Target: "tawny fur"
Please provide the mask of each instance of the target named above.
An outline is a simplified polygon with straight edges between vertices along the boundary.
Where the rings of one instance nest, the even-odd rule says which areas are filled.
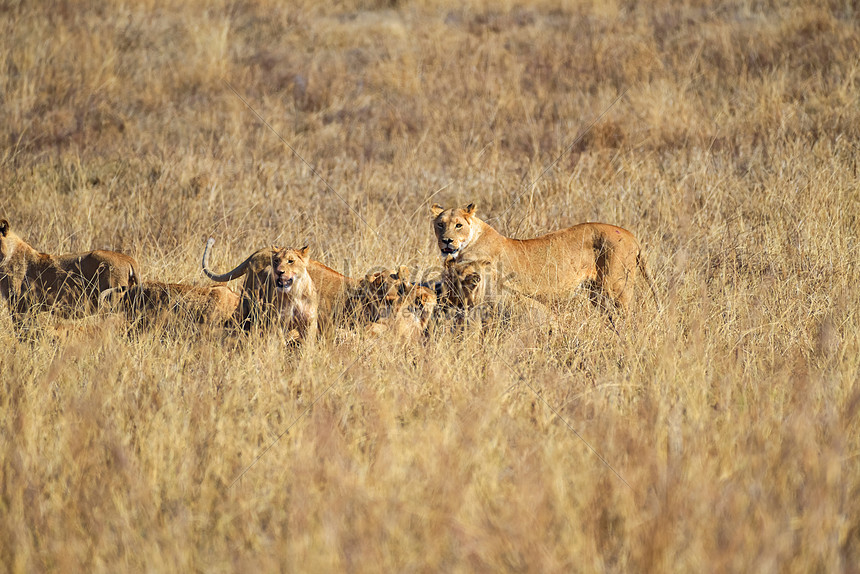
[[[169,316],[192,323],[216,326],[228,324],[233,320],[241,298],[225,285],[205,286],[155,282],[146,282],[127,288],[118,288],[103,292],[99,307],[104,307],[104,300],[109,299],[110,308],[121,310],[129,320],[148,327],[153,324],[160,318]]]
[[[353,293],[354,302],[353,307],[360,322],[369,323],[371,332],[385,330],[411,336],[415,332],[424,333],[427,329],[436,304],[436,294],[426,287],[409,282],[409,269],[402,266],[397,269],[392,269],[369,274],[361,281]]]
[[[96,309],[100,291],[116,287],[127,287],[138,282],[137,265],[133,258],[121,253],[99,250],[83,253],[56,256],[38,252],[11,230],[8,221],[4,219],[0,221],[0,295],[10,303],[15,321],[19,321],[22,315],[34,307],[62,308],[66,313],[76,309],[90,311]]]
[[[235,313],[236,323],[246,330],[277,325],[287,334],[295,331],[299,340],[309,340],[315,337],[317,330],[317,318],[319,299],[314,283],[308,271],[308,246],[298,250],[272,246],[257,250],[230,272],[215,275],[208,267],[209,251],[215,240],[210,238],[205,248],[202,265],[204,273],[212,280],[222,282],[244,277],[240,302]]]
[[[441,290],[440,305],[449,317],[453,314],[457,325],[462,326],[468,322],[477,324],[485,331],[515,322],[524,323],[537,327],[542,326],[555,327],[555,321],[551,310],[541,302],[500,285],[499,274],[488,260],[458,262],[456,258],[449,256],[445,259],[441,280]]]
[[[444,260],[441,278],[441,291],[440,304],[450,307],[467,310],[484,302],[488,297],[487,289],[496,283],[497,277],[491,261],[487,260],[467,261],[459,263],[455,257],[449,255]]]
[[[647,282],[656,301],[657,295],[640,247],[632,233],[619,227],[601,223],[584,223],[535,238],[523,240],[505,237],[476,216],[476,205],[447,209],[437,205],[432,206],[433,228],[442,257],[454,257],[458,262],[489,261],[505,276],[505,287],[539,299],[549,299],[568,294],[581,285],[588,287],[592,294],[592,301],[605,307],[607,311],[627,308],[633,299],[635,278],[639,272]]]
[[[95,250],[91,252],[67,254],[55,256],[59,266],[67,272],[83,279],[87,300],[96,308],[100,293],[108,289],[120,287],[130,287],[139,283],[138,264],[133,258],[125,254],[113,251],[101,250]]]
[[[308,264],[308,272],[317,290],[319,299],[318,320],[320,331],[327,331],[333,327],[343,325],[349,321],[348,316],[350,312],[347,308],[347,302],[352,292],[358,286],[358,281],[342,274],[317,261],[310,260]]]

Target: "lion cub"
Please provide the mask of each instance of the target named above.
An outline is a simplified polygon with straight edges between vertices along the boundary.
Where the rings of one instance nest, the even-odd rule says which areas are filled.
[[[356,318],[368,324],[365,330],[376,335],[386,332],[396,333],[399,337],[416,339],[425,335],[436,304],[436,294],[429,288],[409,282],[409,269],[403,266],[393,269],[369,274],[362,279],[352,295],[352,308]]]
[[[493,270],[492,262],[487,260],[460,262],[453,256],[447,256],[443,263],[439,296],[440,311],[445,311],[449,317],[453,314],[456,324],[462,326],[468,322],[475,322],[484,327],[483,316],[486,312],[492,298],[488,296],[496,276]]]
[[[460,261],[450,256],[445,259],[441,280],[440,305],[453,313],[457,324],[462,327],[466,322],[472,322],[485,331],[501,325],[508,325],[514,322],[530,324],[535,326],[544,325],[555,326],[553,314],[547,306],[538,301],[512,290],[504,288],[499,279],[499,274],[490,260]]]
[[[256,251],[233,270],[223,274],[215,274],[208,268],[208,253],[215,240],[210,238],[204,251],[203,264],[204,273],[211,279],[218,282],[224,282],[245,276],[240,300],[235,316],[237,322],[245,331],[257,327],[265,328],[276,325],[284,329],[288,340],[309,340],[315,337],[317,330],[317,317],[319,298],[313,282],[308,272],[309,256],[309,247],[290,249],[273,246]]]
[[[488,286],[492,284],[496,276],[492,268],[492,262],[487,260],[459,262],[452,255],[445,258],[441,281],[441,303],[450,307],[464,310],[468,310],[478,306],[487,300]]]

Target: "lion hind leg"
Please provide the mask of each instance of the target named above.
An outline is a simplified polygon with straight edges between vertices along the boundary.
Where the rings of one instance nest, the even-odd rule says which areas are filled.
[[[658,310],[659,311],[663,309],[659,298],[657,294],[656,288],[648,269],[644,254],[640,251],[637,255],[636,259],[637,265],[651,292]]]

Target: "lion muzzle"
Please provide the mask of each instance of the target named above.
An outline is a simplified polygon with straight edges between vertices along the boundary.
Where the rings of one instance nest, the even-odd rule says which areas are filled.
[[[282,276],[279,276],[276,281],[276,287],[280,290],[285,291],[289,291],[293,284],[296,276],[291,276],[286,278]]]

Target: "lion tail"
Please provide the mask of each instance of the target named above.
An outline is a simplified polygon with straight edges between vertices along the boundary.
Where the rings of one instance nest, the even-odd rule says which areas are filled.
[[[648,270],[645,257],[641,249],[637,255],[637,265],[642,275],[646,281],[651,291],[658,310],[662,310],[662,306],[659,298],[657,294],[656,288],[652,278]]]
[[[127,293],[129,288],[128,286],[120,286],[103,290],[98,297],[98,304],[97,308],[99,312],[114,311],[117,305]]]
[[[207,242],[204,252],[202,262],[202,268],[205,275],[216,282],[226,282],[240,277],[246,274],[252,256],[247,259],[234,269],[224,274],[214,274],[209,268],[208,260],[210,250],[216,239],[210,237]]]
[[[129,270],[128,281],[128,287],[132,287],[136,285],[140,284],[140,276],[137,268],[136,261],[135,264],[131,265]]]

